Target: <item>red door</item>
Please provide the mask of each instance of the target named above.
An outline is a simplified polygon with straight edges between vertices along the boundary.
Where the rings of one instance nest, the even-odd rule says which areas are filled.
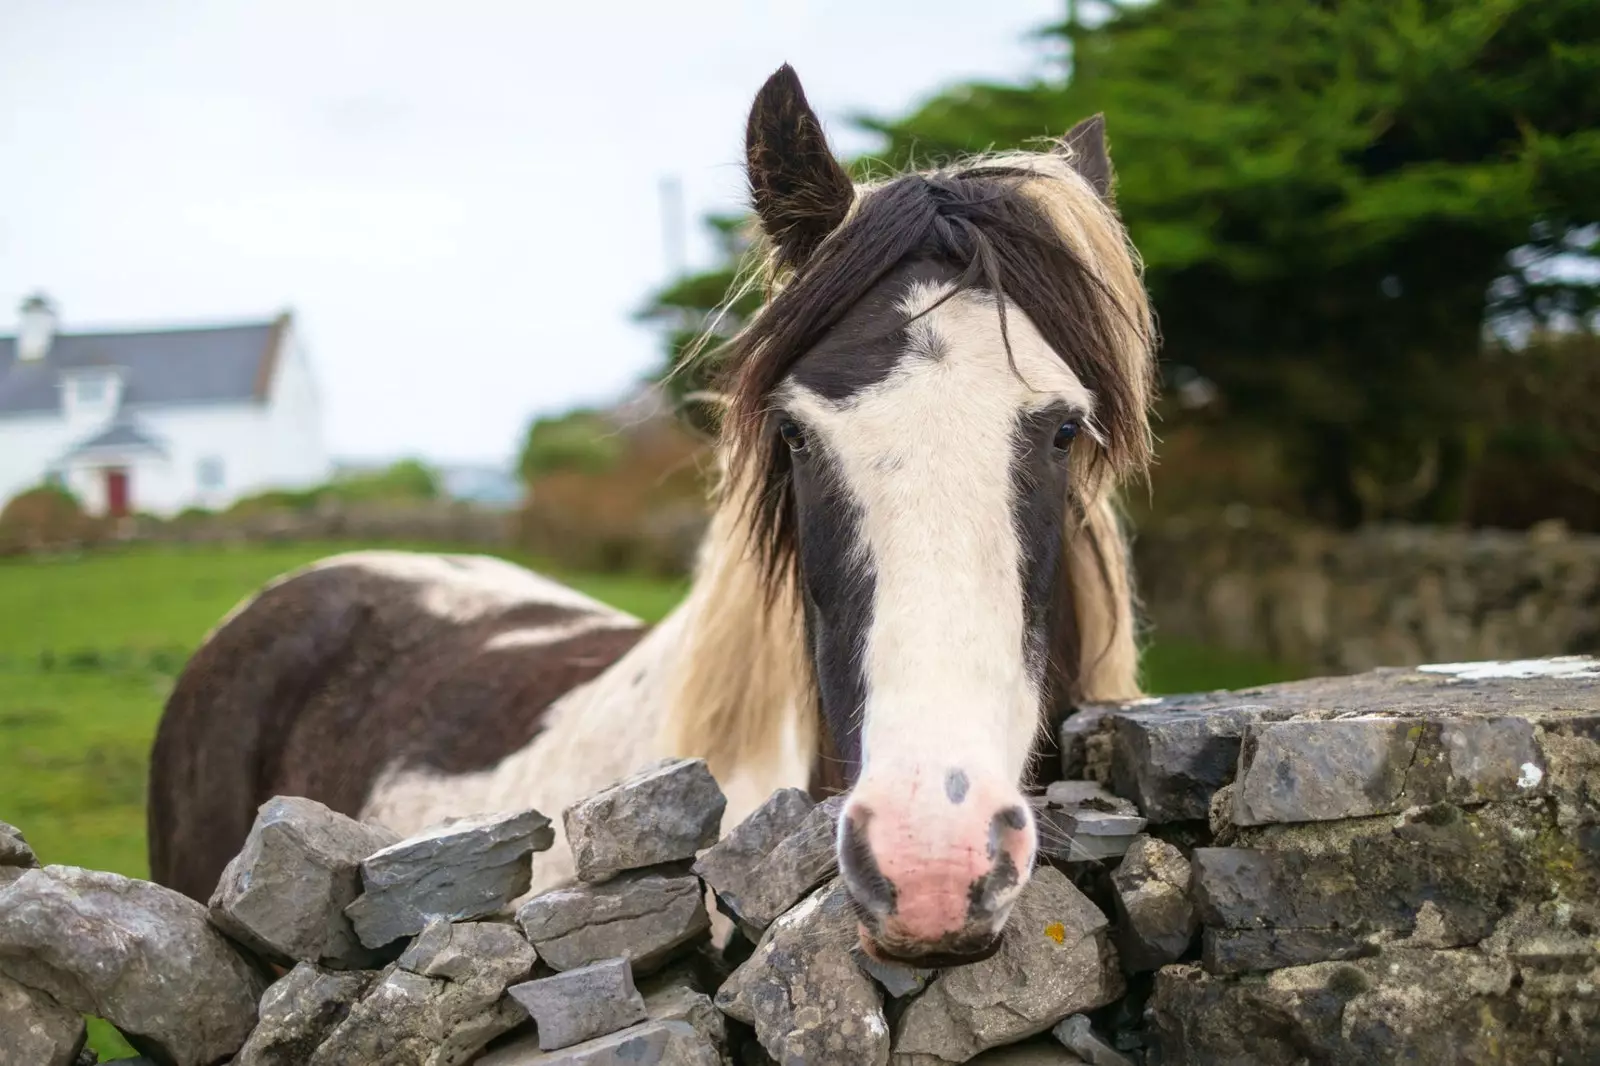
[[[105,470],[106,486],[107,512],[111,517],[118,518],[125,517],[129,512],[130,497],[128,471],[119,467]]]

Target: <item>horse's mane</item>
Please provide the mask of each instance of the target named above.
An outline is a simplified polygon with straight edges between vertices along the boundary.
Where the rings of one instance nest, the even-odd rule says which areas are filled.
[[[788,451],[771,431],[770,395],[792,368],[855,303],[901,263],[919,258],[940,260],[961,272],[953,293],[972,288],[996,295],[1004,333],[1007,307],[1022,311],[1096,398],[1094,438],[1072,476],[1051,661],[1056,703],[1132,697],[1138,693],[1134,617],[1125,540],[1112,503],[1116,485],[1145,471],[1153,454],[1148,410],[1153,391],[1153,325],[1134,251],[1115,212],[1061,151],[995,154],[859,187],[849,215],[796,272],[773,251],[763,259],[768,302],[715,358],[730,369],[719,451],[723,481],[686,612],[687,631],[671,692],[665,739],[670,750],[706,757],[721,772],[776,756],[774,746],[791,737],[815,749],[816,698],[797,584],[796,545]]]

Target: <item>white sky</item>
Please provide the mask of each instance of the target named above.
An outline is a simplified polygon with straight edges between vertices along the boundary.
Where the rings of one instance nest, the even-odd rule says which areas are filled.
[[[1051,58],[1027,32],[1062,15],[1063,0],[812,0],[607,3],[373,0],[274,0],[264,3],[133,0],[0,0],[0,333],[10,333],[21,298],[41,287],[59,303],[66,330],[264,317],[288,306],[297,313],[322,388],[332,449],[343,459],[419,454],[438,460],[505,460],[533,415],[615,395],[657,362],[660,340],[629,317],[665,275],[660,179],[674,173],[684,184],[692,263],[705,262],[699,215],[741,202],[740,143],[751,94],[781,61],[793,62],[842,153],[871,146],[844,121],[857,110],[894,115],[945,84],[974,77],[1011,78],[1044,68]]]

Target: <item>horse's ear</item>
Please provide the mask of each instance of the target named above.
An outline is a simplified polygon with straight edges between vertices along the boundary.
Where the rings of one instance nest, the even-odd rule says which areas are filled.
[[[1102,200],[1110,201],[1113,173],[1105,136],[1104,114],[1097,113],[1075,125],[1059,142],[1056,150],[1067,156],[1074,170],[1087,180]]]
[[[747,173],[754,205],[764,230],[776,247],[781,263],[798,267],[844,219],[854,199],[854,188],[849,176],[829,150],[820,122],[808,103],[796,73],[787,63],[768,78],[755,97],[746,128]]]

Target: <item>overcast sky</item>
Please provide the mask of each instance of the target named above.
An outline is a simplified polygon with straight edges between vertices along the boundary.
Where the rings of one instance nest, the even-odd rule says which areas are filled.
[[[15,307],[39,287],[57,300],[67,329],[258,318],[292,307],[306,338],[325,401],[331,447],[341,459],[417,454],[440,460],[501,460],[513,453],[531,415],[617,394],[658,360],[659,339],[629,316],[665,274],[660,180],[675,174],[684,187],[691,263],[706,261],[698,216],[741,202],[740,143],[750,96],[779,62],[793,62],[842,152],[871,146],[845,122],[856,111],[895,114],[949,82],[1043,70],[1053,57],[1027,33],[1061,14],[1062,0],[815,0],[606,3],[370,0],[273,0],[269,3],[132,0],[0,0],[0,334],[13,332]]]

